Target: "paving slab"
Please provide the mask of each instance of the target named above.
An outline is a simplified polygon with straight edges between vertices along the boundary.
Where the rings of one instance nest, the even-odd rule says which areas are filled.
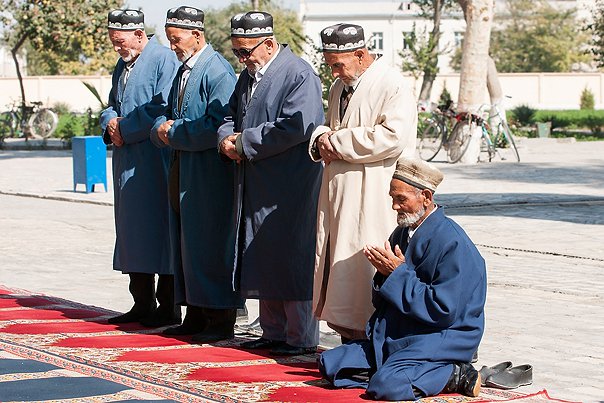
[[[546,388],[553,397],[576,401],[603,402],[604,322],[604,142],[576,142],[551,139],[521,139],[519,146],[522,162],[500,161],[470,165],[447,164],[439,154],[434,162],[446,175],[436,195],[437,202],[445,207],[448,214],[464,227],[487,261],[489,286],[486,309],[486,330],[479,351],[478,367],[510,360],[516,365],[531,363],[534,367],[534,385],[519,389],[528,393]],[[73,192],[72,160],[70,150],[24,151],[5,149],[0,151],[0,225],[3,240],[0,244],[0,282],[5,285],[49,294],[120,311],[130,308],[126,277],[110,269],[114,237],[111,180],[107,193],[100,188],[88,194],[81,188]],[[337,336],[322,323],[322,345],[329,346],[339,345]],[[250,318],[256,314],[258,306],[251,302]]]

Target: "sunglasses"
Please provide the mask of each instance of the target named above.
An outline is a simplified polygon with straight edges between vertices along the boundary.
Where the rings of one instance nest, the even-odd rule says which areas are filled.
[[[232,49],[232,50],[234,54],[237,58],[248,59],[252,54],[256,48],[257,48],[267,40],[270,38],[265,38],[250,49],[244,48],[237,49],[233,48]]]

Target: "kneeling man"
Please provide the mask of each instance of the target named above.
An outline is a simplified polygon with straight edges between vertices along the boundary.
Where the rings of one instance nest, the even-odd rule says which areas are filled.
[[[389,187],[393,210],[397,211],[398,226],[383,247],[368,246],[363,250],[367,258],[377,270],[373,280],[373,303],[375,310],[368,322],[366,330],[369,341],[353,341],[322,353],[319,366],[323,376],[337,387],[365,388],[370,397],[380,400],[412,400],[441,393],[459,393],[470,396],[477,396],[480,390],[480,376],[470,363],[473,354],[477,349],[484,330],[484,307],[486,295],[486,270],[484,260],[473,243],[459,225],[444,215],[443,209],[434,203],[433,195],[444,175],[431,165],[420,160],[400,158]]]

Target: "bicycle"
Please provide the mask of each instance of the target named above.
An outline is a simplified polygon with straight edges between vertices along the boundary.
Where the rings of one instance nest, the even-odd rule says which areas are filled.
[[[478,114],[466,112],[461,113],[456,116],[457,122],[452,131],[449,142],[453,146],[450,146],[448,156],[451,163],[458,162],[466,152],[469,146],[475,128],[479,126],[481,129],[481,137],[480,152],[486,152],[490,163],[495,155],[499,155],[500,159],[504,160],[507,159],[500,154],[499,148],[509,147],[513,152],[517,161],[520,162],[520,157],[512,135],[506,120],[503,117],[497,105],[484,105],[479,108]],[[489,119],[498,118],[497,131],[492,131],[486,119],[480,116],[485,106],[491,106],[491,111],[489,114]]]
[[[417,147],[419,156],[422,160],[429,161],[435,158],[443,146],[448,150],[448,140],[451,129],[450,121],[456,115],[452,108],[452,102],[450,101],[445,104],[436,106],[431,113],[431,117],[424,122],[424,126],[418,137],[418,143]]]
[[[58,117],[56,113],[50,109],[41,107],[42,102],[30,102],[30,105],[21,106],[23,105],[13,106],[11,110],[0,113],[0,141],[4,141],[6,137],[24,137],[26,141],[30,138],[41,138],[45,139],[51,136],[58,126]]]

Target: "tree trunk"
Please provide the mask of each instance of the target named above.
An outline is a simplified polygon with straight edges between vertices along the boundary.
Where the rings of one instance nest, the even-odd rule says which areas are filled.
[[[431,47],[430,52],[430,65],[424,71],[422,83],[419,98],[419,102],[429,102],[431,94],[433,83],[436,78],[438,71],[438,63],[439,45],[441,33],[440,28],[442,12],[444,5],[444,0],[433,0],[433,28],[429,38],[429,43]]]
[[[493,107],[490,112],[489,125],[493,128],[499,127],[499,121],[502,119],[506,120],[505,108],[504,110],[503,99],[504,97],[502,88],[499,80],[495,63],[493,59],[489,56],[487,63],[488,63],[487,68],[488,68],[487,75],[487,87],[490,99],[490,102]],[[500,112],[501,116],[497,115],[497,110]]]
[[[259,4],[259,0],[251,0],[252,9],[254,10],[258,10],[260,9]]]
[[[458,0],[463,10],[467,25],[463,43],[458,104],[459,111],[476,113],[483,101],[488,68],[490,34],[493,16],[493,0]],[[472,135],[472,141],[461,162],[468,163],[477,163],[480,152],[480,142],[481,130],[478,126]]]
[[[20,69],[20,66],[17,55],[19,49],[23,44],[27,38],[27,35],[23,35],[17,42],[11,50],[12,57],[14,62],[19,83],[20,87],[21,95],[21,103],[22,111],[26,110],[25,109],[26,101],[24,87],[23,80]]]

